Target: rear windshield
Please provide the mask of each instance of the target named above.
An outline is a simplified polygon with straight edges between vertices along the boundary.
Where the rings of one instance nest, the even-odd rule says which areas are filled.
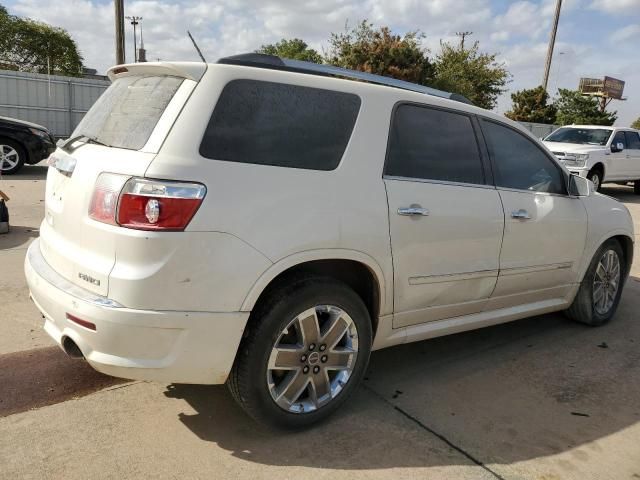
[[[146,144],[159,119],[184,79],[170,76],[148,76],[134,75],[117,79],[102,95],[95,103],[76,128],[72,136],[86,135],[106,145],[119,148],[139,150]]]
[[[341,160],[353,130],[360,106],[360,99],[357,95],[334,91],[286,84],[249,80],[235,80],[227,84],[221,94],[208,125],[200,147],[200,154],[207,158],[227,161],[326,171],[335,169]]]

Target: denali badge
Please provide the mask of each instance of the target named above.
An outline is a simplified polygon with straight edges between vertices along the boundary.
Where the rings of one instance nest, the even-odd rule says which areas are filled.
[[[99,286],[100,286],[100,280],[94,278],[86,274],[79,272],[78,275],[79,278],[94,285]]]

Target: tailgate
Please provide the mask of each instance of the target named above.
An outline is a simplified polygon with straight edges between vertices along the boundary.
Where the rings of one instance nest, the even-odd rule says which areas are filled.
[[[45,202],[45,218],[42,223],[40,233],[42,254],[51,267],[68,280],[84,288],[100,295],[106,296],[108,292],[108,276],[115,262],[115,243],[121,227],[101,223],[89,218],[88,210],[97,176],[104,171],[114,172],[134,176],[142,176],[156,154],[108,148],[95,145],[85,145],[72,155],[77,162],[72,175],[66,175],[51,166],[47,176]],[[55,152],[56,159],[63,156],[63,152]]]
[[[143,177],[184,105],[206,68],[203,64],[147,64],[120,66],[110,72],[110,76],[114,81],[85,116],[72,135],[70,142],[52,154],[46,183],[45,214],[40,233],[42,254],[49,265],[61,275],[74,284],[103,296],[108,296],[108,278],[116,260],[116,243],[124,235],[131,235],[132,231],[118,226],[99,222],[89,217],[89,209],[97,178],[103,172],[132,176]]]

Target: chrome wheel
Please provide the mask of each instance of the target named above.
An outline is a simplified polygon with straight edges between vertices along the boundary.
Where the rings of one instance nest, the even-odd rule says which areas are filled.
[[[14,168],[18,165],[20,159],[19,154],[14,148],[8,145],[0,144],[0,171],[6,171],[10,170]]]
[[[279,407],[291,413],[305,413],[313,411],[327,404],[341,392],[349,380],[355,367],[358,351],[358,334],[356,326],[351,317],[339,307],[328,305],[319,305],[301,313],[294,318],[281,333],[273,348],[268,361],[267,374],[267,385],[272,398]]]
[[[590,179],[594,185],[594,190],[597,192],[599,190],[601,182],[600,178],[598,173],[593,173],[590,178]]]
[[[600,259],[596,268],[593,283],[593,305],[596,312],[601,315],[605,315],[610,311],[614,304],[619,289],[621,276],[620,260],[617,253],[613,250],[606,250]]]

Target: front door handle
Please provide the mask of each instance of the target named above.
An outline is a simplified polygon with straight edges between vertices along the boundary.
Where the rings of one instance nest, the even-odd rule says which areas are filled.
[[[429,210],[421,207],[420,205],[412,205],[409,207],[402,207],[397,210],[398,215],[407,216],[429,216]]]
[[[527,220],[532,218],[531,217],[527,211],[527,210],[522,209],[518,209],[520,210],[512,211],[511,216],[512,218],[519,219],[523,219]]]

